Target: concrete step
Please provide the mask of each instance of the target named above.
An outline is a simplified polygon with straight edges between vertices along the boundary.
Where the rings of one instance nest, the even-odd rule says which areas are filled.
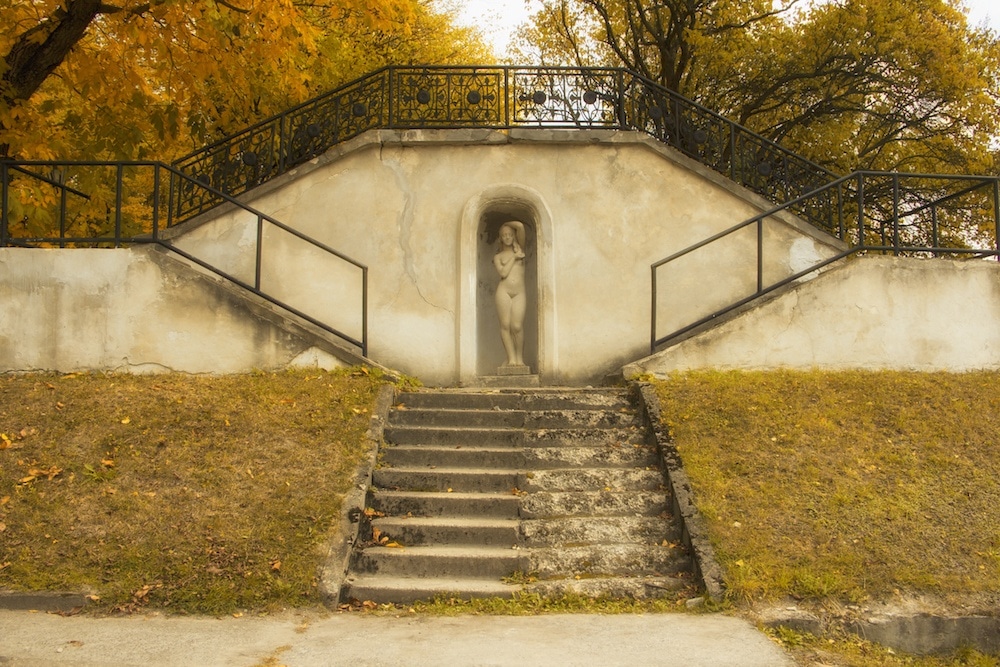
[[[519,543],[519,521],[493,518],[442,517],[388,517],[373,519],[372,526],[380,530],[383,535],[405,547],[425,545],[471,545],[513,548]]]
[[[446,576],[455,578],[498,579],[509,576],[518,571],[526,571],[528,564],[528,556],[519,550],[461,546],[416,546],[400,548],[370,547],[355,553],[351,569],[358,574],[376,574],[396,577],[400,576],[425,578]]]
[[[515,471],[474,468],[443,468],[433,469],[413,467],[399,467],[395,468],[378,468],[373,471],[372,483],[377,489],[437,492],[472,492],[495,493],[512,492],[524,480],[523,475]]]
[[[537,492],[524,495],[520,498],[520,511],[522,519],[605,516],[629,516],[668,515],[670,508],[670,499],[666,491],[607,491],[601,490],[584,492]]]
[[[575,546],[571,547],[532,548],[527,550],[529,559],[529,571],[535,574],[539,579],[572,577],[615,576],[656,576],[671,575],[689,568],[690,562],[683,547],[619,543]]]
[[[423,391],[402,393],[397,398],[396,405],[414,409],[545,410],[608,410],[615,411],[632,408],[625,391],[590,390],[537,390],[511,391],[495,390],[491,391]]]
[[[615,444],[596,447],[532,447],[523,449],[523,465],[525,469],[533,470],[559,468],[594,467],[635,467],[644,468],[657,466],[659,461],[655,447],[641,444]]]
[[[374,575],[354,575],[353,573],[346,578],[341,595],[342,600],[372,601],[381,604],[393,603],[406,604],[421,600],[430,600],[437,597],[453,597],[461,599],[486,598],[494,597],[509,598],[522,588],[518,585],[506,584],[496,579],[482,579],[439,577],[418,578],[414,577],[394,577]]]
[[[594,598],[601,597],[643,600],[670,597],[695,597],[697,589],[690,572],[681,572],[671,576],[599,577],[583,578],[579,579],[571,578],[541,581],[530,584],[526,587],[525,591],[547,597],[555,597],[573,594]],[[686,588],[689,592],[681,596],[677,594]]]
[[[470,447],[598,447],[646,444],[645,434],[636,426],[612,429],[590,428],[556,429],[490,428],[435,427],[427,426],[395,426],[390,423],[383,432],[387,443],[403,445],[457,446]]]
[[[635,517],[619,516],[617,517],[578,517],[574,518],[526,520],[521,523],[521,546],[531,548],[589,544],[588,545],[629,543],[634,544],[659,545],[666,541],[673,544],[680,543],[680,534],[671,521],[657,516]]]
[[[525,468],[525,456],[523,448],[500,447],[477,447],[418,445],[389,445],[381,448],[382,464],[389,467],[404,467],[477,468],[519,470]]]
[[[517,486],[519,490],[528,492],[591,491],[657,491],[666,489],[662,472],[658,469],[612,468],[580,468],[578,469],[560,469],[538,470],[527,473]]]
[[[389,421],[394,427],[417,426],[434,427],[552,429],[575,428],[619,428],[633,426],[636,422],[636,415],[629,411],[577,410],[547,410],[453,409],[397,408],[391,411]]]
[[[503,493],[428,492],[388,491],[379,490],[370,494],[367,504],[373,509],[384,514],[403,517],[410,515],[417,517],[439,517],[443,516],[517,519],[519,514],[520,498],[511,492]]]

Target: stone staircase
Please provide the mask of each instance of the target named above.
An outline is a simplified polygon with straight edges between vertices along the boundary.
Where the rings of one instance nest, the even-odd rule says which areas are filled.
[[[452,597],[509,597],[522,590],[551,595],[573,593],[641,598],[675,596],[693,586],[691,561],[682,545],[654,443],[625,390],[448,390],[402,393],[390,413],[359,533],[340,600],[403,603],[445,595]]]

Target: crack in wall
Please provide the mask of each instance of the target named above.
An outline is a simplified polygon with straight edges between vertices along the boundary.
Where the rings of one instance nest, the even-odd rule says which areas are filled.
[[[423,292],[418,278],[414,260],[415,254],[411,244],[414,202],[415,198],[407,181],[401,161],[397,158],[391,158],[386,155],[384,142],[379,144],[379,161],[391,170],[396,184],[404,199],[404,206],[397,216],[398,242],[403,254],[403,270],[422,301],[431,307],[448,313],[454,316],[453,309],[434,303]],[[398,300],[402,286],[397,290],[393,300]]]

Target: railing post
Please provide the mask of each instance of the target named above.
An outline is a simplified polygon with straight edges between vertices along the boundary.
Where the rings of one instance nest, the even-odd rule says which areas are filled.
[[[838,228],[839,239],[846,242],[846,231],[844,217],[844,201],[843,182],[837,185],[837,206]]]
[[[865,237],[864,220],[864,174],[859,172],[858,177],[857,195],[858,199],[858,239],[857,244],[859,248],[866,248],[867,245]]]
[[[124,165],[120,162],[116,164],[116,189],[115,220],[115,248],[121,247],[122,229],[123,184]]]
[[[899,221],[899,175],[895,173],[893,175],[893,244],[894,256],[899,256],[900,252]]]
[[[362,287],[362,356],[368,357],[368,266],[362,267],[362,278],[363,282]]]
[[[742,185],[744,183],[736,178],[736,149],[737,145],[736,134],[736,127],[734,123],[730,122],[728,123],[730,138],[730,179]]]
[[[936,205],[932,205],[931,208],[932,247],[936,249],[940,247],[939,237],[937,207]],[[940,253],[935,250],[933,253],[934,258],[940,256]]]
[[[155,241],[159,236],[159,217],[161,182],[160,181],[160,164],[153,164],[154,185],[152,211],[152,236]]]
[[[995,238],[995,242],[997,253],[996,259],[1000,263],[1000,178],[995,178],[993,182],[994,206]]]
[[[65,239],[66,235],[66,219],[67,197],[67,191],[65,187],[65,172],[62,172],[58,179],[52,178],[59,183],[60,190],[59,217],[60,239],[60,247],[65,249],[66,245]]]
[[[655,354],[655,346],[657,326],[657,284],[656,275],[657,267],[655,264],[651,266],[651,320],[650,343],[650,354]]]
[[[757,220],[757,294],[760,294],[763,290],[763,254],[764,250],[763,235],[763,227],[764,219],[763,217]]]
[[[9,174],[8,165],[5,161],[0,164],[0,247],[6,247],[8,240],[9,210]]]
[[[255,266],[255,278],[254,287],[256,291],[261,292],[262,256],[263,226],[263,215],[257,214],[257,236]]]
[[[387,123],[389,129],[395,129],[395,120],[396,114],[394,77],[395,67],[390,65],[386,69],[387,80],[385,89],[387,98],[386,107],[388,116]]]

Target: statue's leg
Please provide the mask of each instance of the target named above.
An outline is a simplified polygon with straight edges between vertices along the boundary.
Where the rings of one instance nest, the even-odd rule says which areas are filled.
[[[507,358],[507,364],[510,365],[514,364],[515,354],[513,338],[511,332],[511,323],[512,305],[510,296],[499,286],[496,293],[495,300],[499,322],[499,332]]]
[[[524,365],[523,357],[524,339],[523,327],[526,311],[527,300],[524,292],[511,297],[510,326],[514,361],[510,362],[517,365]]]

